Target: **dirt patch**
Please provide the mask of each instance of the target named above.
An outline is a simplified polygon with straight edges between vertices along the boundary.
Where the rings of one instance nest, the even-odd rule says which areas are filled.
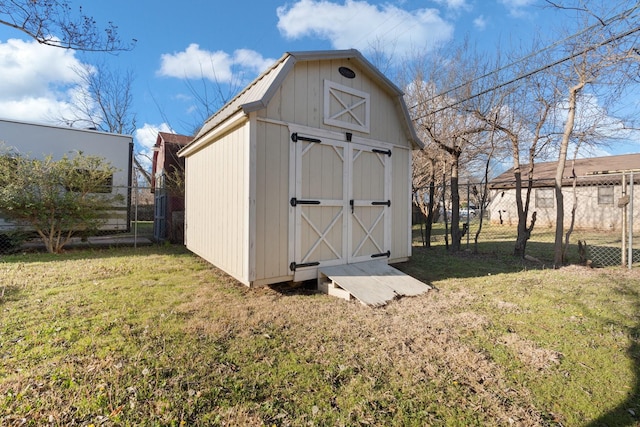
[[[517,333],[511,333],[502,336],[499,340],[500,343],[508,347],[522,363],[534,369],[542,371],[557,365],[561,362],[563,355],[559,352],[539,347],[533,342],[519,337]]]
[[[520,313],[524,311],[524,309],[517,304],[512,302],[505,301],[499,300],[497,300],[493,302],[493,306],[498,310],[503,313]]]

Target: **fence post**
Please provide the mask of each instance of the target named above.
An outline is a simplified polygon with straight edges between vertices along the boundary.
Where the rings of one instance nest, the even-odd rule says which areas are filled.
[[[628,231],[628,205],[620,206],[622,218],[621,231],[621,266],[623,267],[627,264],[626,260],[627,250],[627,243],[626,238]],[[628,194],[627,190],[626,173],[623,172],[621,186],[622,184],[621,193],[623,199]]]
[[[467,214],[466,218],[467,230],[466,234],[467,240],[467,250],[469,250],[470,244],[470,185],[468,180],[467,183]]]
[[[138,231],[138,214],[139,192],[138,181],[136,177],[134,184],[135,193],[134,214],[134,249],[137,249]]]
[[[634,172],[630,170],[629,192],[628,190],[629,195],[628,218],[627,222],[628,224],[628,243],[627,241],[628,249],[628,268],[631,269],[633,262],[633,241],[634,215],[633,211],[634,189]]]

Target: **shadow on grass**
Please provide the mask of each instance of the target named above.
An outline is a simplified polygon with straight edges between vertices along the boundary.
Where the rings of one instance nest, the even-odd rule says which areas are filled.
[[[444,246],[437,246],[430,248],[414,247],[411,261],[396,266],[403,271],[425,282],[443,280],[454,278],[470,278],[501,274],[516,273],[525,269],[531,270],[535,269],[550,268],[542,263],[524,261],[509,254],[513,247],[513,242],[493,243],[479,245],[479,254],[464,252],[454,254],[448,253]],[[621,327],[626,330],[631,344],[626,351],[628,358],[633,362],[633,383],[625,401],[597,419],[592,421],[585,425],[589,427],[614,426],[635,426],[640,425],[640,289],[634,288],[630,283],[623,283],[617,291],[633,303],[636,316],[632,326]],[[553,245],[536,242],[528,247],[528,253],[539,255],[553,249]],[[614,321],[610,319],[604,319],[605,323]]]
[[[461,278],[485,276],[489,274],[511,273],[528,269],[553,269],[554,247],[553,242],[540,242],[532,241],[528,242],[526,252],[529,259],[525,260],[513,255],[515,243],[512,239],[502,241],[479,242],[477,246],[472,242],[468,245],[464,241],[462,246],[463,250],[457,253],[448,252],[443,242],[438,242],[430,247],[414,246],[411,261],[399,265],[402,270],[422,280],[438,280],[450,278]],[[580,258],[577,243],[570,245],[567,255],[568,260],[567,264],[579,264]],[[613,258],[608,262],[594,262],[593,266],[617,266],[621,263]],[[618,257],[621,250],[617,249]]]
[[[626,400],[599,418],[586,424],[587,427],[616,426],[637,426],[640,422],[640,325],[638,317],[636,314],[635,325],[626,329],[629,337],[630,343],[627,353],[629,358],[633,363],[633,368],[634,384],[629,392]],[[634,301],[635,312],[640,314],[640,290],[636,289],[632,289],[630,285],[626,284],[621,286],[619,292],[628,298]]]
[[[66,260],[105,258],[109,258],[147,256],[150,254],[167,255],[173,254],[177,255],[192,254],[183,245],[153,244],[154,245],[138,246],[137,248],[130,245],[101,245],[89,247],[71,248],[66,249],[60,254],[51,254],[41,250],[35,251],[24,251],[19,253],[7,255],[0,255],[0,266],[4,263],[15,263],[56,262]]]
[[[14,301],[19,299],[21,293],[21,289],[17,286],[11,285],[0,285],[0,307],[4,304],[9,301]]]
[[[523,260],[510,254],[513,249],[513,243],[509,242],[499,243],[494,242],[490,244],[480,244],[478,254],[468,251],[462,251],[458,253],[449,253],[444,246],[436,246],[429,248],[414,245],[410,262],[393,265],[406,273],[426,283],[453,278],[466,278],[487,276],[493,274],[512,273],[528,269],[539,269],[548,268],[547,264]]]

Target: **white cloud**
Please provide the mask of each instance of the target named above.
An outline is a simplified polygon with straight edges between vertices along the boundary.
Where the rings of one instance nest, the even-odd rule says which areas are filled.
[[[136,147],[136,153],[140,154],[138,159],[146,170],[150,171],[152,166],[153,151],[152,148],[155,144],[157,138],[158,132],[175,133],[168,124],[164,123],[159,125],[153,124],[145,123],[142,127],[135,130],[134,135],[134,140]]]
[[[52,122],[69,112],[70,108],[70,97],[80,80],[72,68],[82,66],[73,51],[53,48],[41,45],[34,41],[26,41],[15,39],[9,39],[4,43],[0,41],[0,68],[2,75],[0,82],[0,117],[30,121],[43,121]]]
[[[232,55],[220,50],[214,52],[202,49],[195,43],[191,43],[184,51],[164,54],[161,55],[161,66],[157,73],[162,76],[179,78],[194,79],[205,78],[213,82],[224,83],[232,82],[240,74],[245,73],[258,74],[272,64],[275,60],[262,57],[259,53],[246,49],[238,49]]]
[[[479,30],[481,30],[481,31],[485,29],[487,25],[487,19],[482,15],[481,15],[476,18],[473,21],[474,26]]]
[[[450,9],[456,10],[465,9],[470,9],[470,5],[467,2],[467,0],[435,0],[436,3],[443,5]]]
[[[173,131],[169,125],[165,123],[158,125],[145,123],[141,128],[136,129],[134,136],[136,140],[142,148],[150,151],[155,144],[157,138],[158,132],[162,132],[173,133]]]
[[[571,142],[568,151],[572,157],[576,147],[576,140],[582,135],[587,135],[587,141],[581,145],[578,154],[578,158],[610,155],[610,151],[618,153],[626,151],[637,152],[639,147],[637,142],[640,138],[640,131],[626,127],[624,120],[611,115],[607,110],[600,105],[598,97],[590,93],[582,93],[577,100],[575,122]],[[561,124],[566,123],[568,111],[568,101],[565,100],[556,105],[554,112],[555,116],[554,121]],[[558,129],[561,133],[563,128]]]
[[[535,0],[499,0],[499,2],[505,6],[509,11],[511,15],[516,16],[520,16],[524,14],[523,9],[529,6],[535,2]]]
[[[406,54],[415,49],[429,49],[440,43],[451,39],[453,34],[453,26],[441,18],[438,10],[425,8],[409,12],[388,3],[380,6],[357,0],[348,0],[341,4],[326,0],[301,0],[291,5],[284,6],[277,8],[278,27],[282,35],[289,39],[297,39],[305,37],[316,37],[329,40],[334,48],[339,49],[354,48],[365,51],[373,45],[383,48],[388,56],[394,53]]]

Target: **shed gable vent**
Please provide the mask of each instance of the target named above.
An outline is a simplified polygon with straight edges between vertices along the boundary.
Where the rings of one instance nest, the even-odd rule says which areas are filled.
[[[324,80],[324,124],[335,126],[347,129],[369,133],[370,131],[370,94],[362,91],[327,80]]]
[[[349,68],[348,67],[340,66],[338,70],[340,74],[346,78],[351,79],[355,78],[356,76],[355,72]]]

